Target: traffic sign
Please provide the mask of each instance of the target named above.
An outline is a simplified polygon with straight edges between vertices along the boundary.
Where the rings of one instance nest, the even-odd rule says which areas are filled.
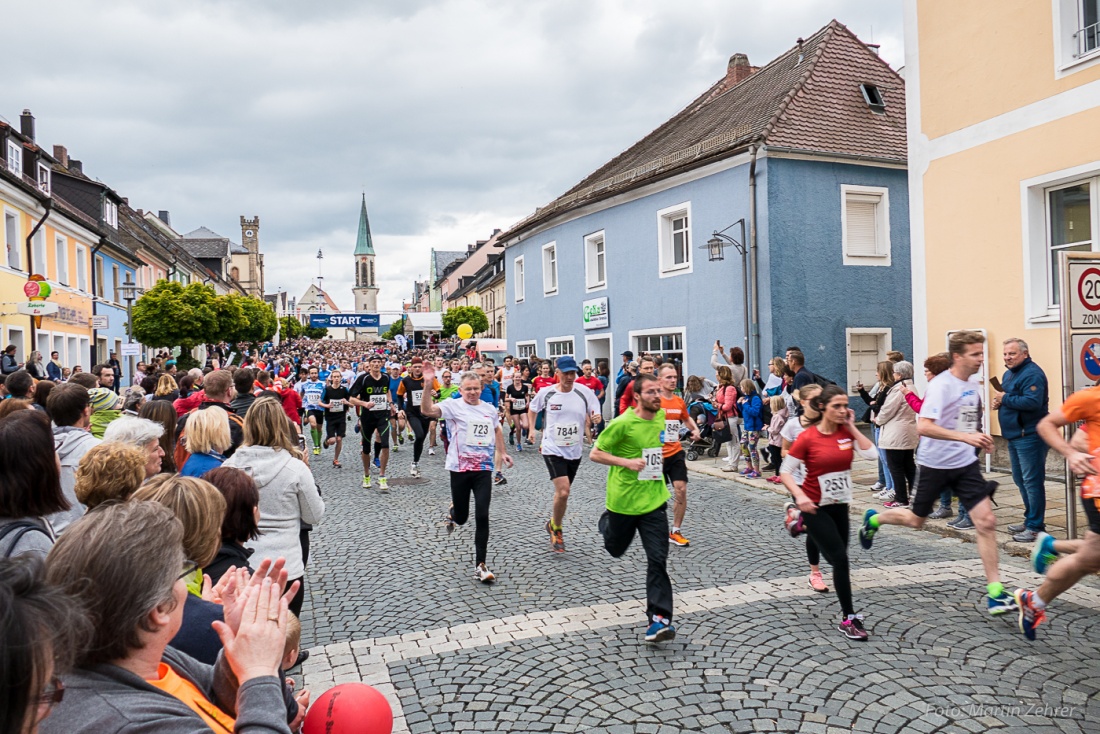
[[[1091,387],[1100,381],[1100,333],[1079,333],[1071,336],[1071,346],[1073,357],[1073,377],[1071,386],[1073,391]]]
[[[1068,259],[1067,264],[1068,270],[1069,292],[1065,294],[1065,300],[1069,303],[1070,329],[1100,329],[1100,263],[1092,259]]]
[[[141,353],[141,345],[138,343],[123,343],[121,349],[121,356],[126,357],[139,357]]]
[[[92,329],[100,330],[103,329],[109,329],[109,316],[105,315],[93,315],[90,319]]]

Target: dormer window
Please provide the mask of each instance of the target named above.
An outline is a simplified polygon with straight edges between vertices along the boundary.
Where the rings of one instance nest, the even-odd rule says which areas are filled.
[[[108,200],[104,200],[103,209],[103,219],[105,224],[112,227],[117,228],[118,224],[118,209],[117,204]]]
[[[22,148],[17,140],[9,139],[7,142],[7,166],[9,171],[17,175],[21,175],[23,170],[22,161]]]
[[[866,103],[872,111],[880,114],[884,113],[886,104],[879,88],[873,84],[863,83],[860,88]]]
[[[48,165],[42,163],[38,163],[37,168],[37,180],[39,189],[47,194],[51,194],[51,171]]]

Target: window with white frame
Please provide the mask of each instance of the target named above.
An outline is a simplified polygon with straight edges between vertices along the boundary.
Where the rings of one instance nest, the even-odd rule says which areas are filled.
[[[91,342],[89,337],[81,337],[79,340],[79,346],[78,355],[75,364],[80,365],[84,368],[87,372],[94,363],[90,364],[84,360],[91,360]]]
[[[58,235],[55,241],[55,256],[58,282],[63,285],[69,285],[67,240],[64,236]]]
[[[889,194],[887,188],[845,185],[841,185],[841,213],[843,260],[845,265],[889,266],[891,257],[889,218]]]
[[[51,194],[51,170],[48,165],[42,163],[38,163],[37,168],[37,180],[40,190],[47,194]]]
[[[66,337],[67,350],[64,356],[63,366],[71,367],[81,363],[79,339],[76,337]]]
[[[16,327],[9,327],[8,330],[6,345],[14,345],[16,348],[15,360],[20,363],[25,362],[26,346],[24,340],[24,332],[22,328]]]
[[[33,258],[32,271],[47,278],[46,235],[44,229],[40,229],[34,236],[32,240],[32,254]]]
[[[513,279],[514,299],[516,303],[524,302],[525,294],[524,260],[523,256],[515,257],[513,271]]]
[[[119,290],[120,282],[120,272],[118,264],[112,264],[112,301],[116,303],[121,303]]]
[[[558,266],[556,248],[556,243],[551,242],[542,247],[542,266],[544,295],[555,295],[558,291]]]
[[[691,220],[690,201],[658,211],[658,228],[659,266],[661,275],[678,274],[692,272],[690,224]]]
[[[1095,240],[1093,230],[1097,179],[1093,178],[1063,186],[1051,188],[1046,191],[1047,221],[1046,243],[1047,247],[1047,305],[1052,308],[1060,305],[1059,279],[1059,253],[1066,251],[1093,251]]]
[[[60,335],[55,334],[52,339],[52,351],[58,352],[58,360],[63,365],[67,365],[65,350],[65,337]]]
[[[854,391],[857,384],[861,382],[869,389],[877,380],[877,364],[886,359],[886,354],[891,348],[891,328],[850,328],[846,330],[848,383],[849,389]]]
[[[5,211],[4,216],[4,227],[6,246],[6,258],[5,262],[8,267],[15,269],[21,269],[21,256],[19,218],[18,213],[10,211]]]
[[[537,343],[533,341],[528,342],[517,342],[516,347],[516,354],[518,358],[522,359],[531,357],[537,353]]]
[[[22,147],[17,140],[9,139],[7,143],[7,164],[9,171],[17,175],[21,175],[23,170],[22,161]]]
[[[117,228],[118,224],[118,209],[117,204],[107,199],[104,199],[103,206],[103,222],[109,226]]]
[[[1087,67],[1100,60],[1100,0],[1055,0],[1053,7],[1054,12],[1053,27],[1055,38],[1056,77]]]
[[[601,231],[584,237],[586,272],[586,290],[591,291],[606,288],[606,257],[604,232]]]
[[[104,274],[104,262],[102,257],[96,255],[94,265],[95,295],[99,298],[103,298],[105,293]]]
[[[563,356],[574,356],[574,339],[571,337],[565,338],[547,339],[546,343],[547,347],[547,356],[551,358],[555,358]]]
[[[76,253],[76,285],[77,289],[84,292],[88,292],[87,269],[87,251],[85,247],[77,245],[75,249]]]
[[[634,336],[634,351],[639,357],[643,354],[647,354],[661,357],[662,361],[670,361],[678,365],[682,365],[684,360],[684,340],[685,336],[683,331],[668,331],[670,332],[640,334]]]

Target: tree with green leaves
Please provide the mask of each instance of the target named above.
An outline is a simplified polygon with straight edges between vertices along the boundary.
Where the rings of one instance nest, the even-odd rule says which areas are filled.
[[[254,296],[248,296],[232,295],[241,308],[244,320],[244,326],[237,335],[237,342],[243,341],[254,344],[258,344],[268,341],[274,336],[277,325],[276,314],[269,304]]]
[[[134,303],[132,331],[134,338],[141,343],[153,347],[180,347],[186,353],[198,345],[220,340],[219,333],[219,319],[223,316],[218,304],[218,297],[212,287],[199,283],[192,283],[186,287],[174,281],[162,280],[144,294]],[[232,316],[231,312],[226,315],[227,319]]]
[[[442,335],[445,339],[456,335],[459,325],[468,324],[475,335],[489,330],[489,324],[487,316],[479,306],[461,306],[448,309],[443,315],[442,320],[443,328]]]
[[[392,340],[399,334],[403,333],[404,325],[404,318],[397,320],[391,324],[389,328],[379,337],[384,340]]]
[[[304,326],[303,335],[311,339],[321,339],[328,335],[328,327],[320,327]]]
[[[279,319],[281,338],[285,340],[298,338],[303,336],[304,328],[299,320],[291,316],[286,316]]]

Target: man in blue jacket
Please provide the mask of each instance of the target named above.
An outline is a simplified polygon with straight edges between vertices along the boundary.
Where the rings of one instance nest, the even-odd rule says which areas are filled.
[[[1027,343],[1020,338],[1010,338],[1004,342],[1004,359],[1007,369],[1002,379],[1002,392],[993,392],[992,407],[998,410],[1002,436],[1007,440],[1013,478],[1020,490],[1025,510],[1024,522],[1007,528],[1015,541],[1030,543],[1045,529],[1045,468],[1048,446],[1038,434],[1036,428],[1041,419],[1048,414],[1048,383],[1044,371],[1030,359]]]

